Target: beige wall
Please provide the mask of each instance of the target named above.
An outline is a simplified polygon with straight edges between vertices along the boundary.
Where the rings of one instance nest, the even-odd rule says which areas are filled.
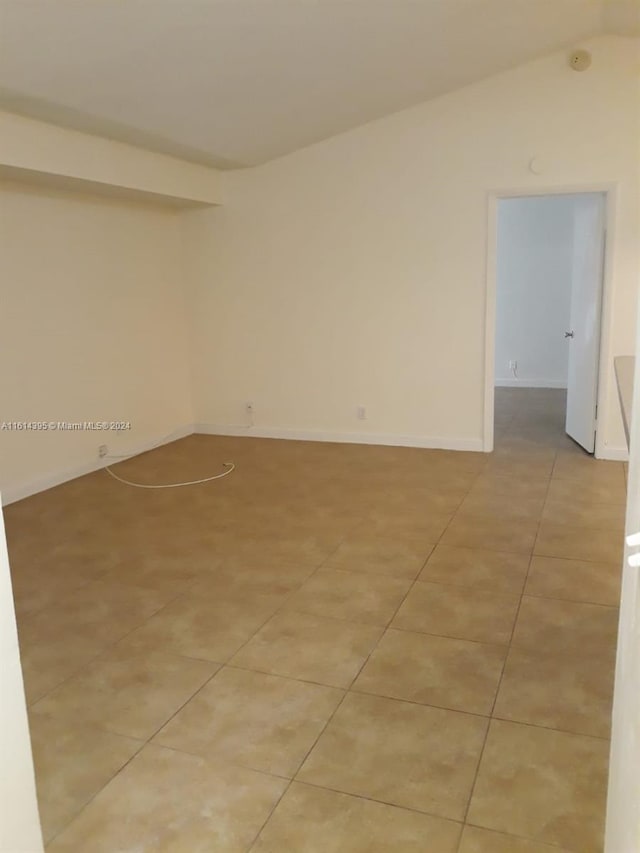
[[[179,213],[157,207],[5,184],[0,194],[0,272],[1,288],[0,334],[3,356],[0,366],[0,421],[132,421],[132,431],[123,433],[10,431],[0,429],[0,485],[6,502],[86,471],[98,464],[98,446],[106,443],[115,454],[142,448],[193,422],[181,267]]]
[[[184,214],[192,307],[196,420],[213,430],[245,423],[245,401],[254,402],[256,432],[416,443],[481,449],[483,434],[487,220],[488,190],[574,188],[610,182],[617,185],[613,247],[612,333],[605,350],[606,401],[601,416],[607,453],[623,453],[624,441],[612,377],[613,355],[632,352],[638,267],[638,41],[604,36],[585,45],[593,51],[593,65],[587,73],[572,72],[561,52],[339,136],[256,169],[231,174],[226,207]],[[356,406],[367,406],[368,420],[356,420]],[[538,158],[539,176],[528,170],[532,158]]]
[[[196,421],[204,430],[246,433],[246,401],[254,403],[254,434],[343,439],[481,449],[483,436],[487,222],[487,198],[490,191],[592,188],[594,184],[615,186],[614,231],[611,235],[611,324],[604,351],[605,400],[600,415],[605,456],[621,454],[624,444],[612,373],[612,356],[632,352],[638,268],[638,41],[609,37],[592,40],[593,64],[587,73],[573,73],[560,53],[326,141],[256,169],[225,174],[226,206],[191,212],[6,183],[0,198],[0,333],[5,355],[0,370],[0,420],[132,420],[131,434],[0,432],[0,485],[8,501],[96,467],[98,445],[107,443],[114,452],[138,450]],[[541,175],[529,171],[530,158],[537,157]],[[367,420],[356,419],[356,407],[366,406]],[[188,317],[182,300],[185,281],[189,298]]]

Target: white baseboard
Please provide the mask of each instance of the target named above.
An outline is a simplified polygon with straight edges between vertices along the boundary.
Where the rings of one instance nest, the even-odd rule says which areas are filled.
[[[629,458],[629,453],[627,447],[616,447],[606,446],[598,450],[596,458],[605,460],[627,462]]]
[[[202,423],[194,425],[194,432],[211,435],[236,436],[324,442],[413,447],[417,448],[483,452],[483,443],[481,438],[445,438],[416,435],[344,432],[333,432],[318,430],[297,429],[274,427],[248,427]]]
[[[199,423],[186,425],[161,438],[144,442],[128,451],[128,455],[137,455],[195,433],[214,435],[341,443],[351,443],[477,452],[483,452],[483,439],[440,438],[427,436],[369,433],[349,433],[267,427],[249,427]],[[118,461],[108,457],[64,469],[4,490],[2,494],[2,505],[7,505],[37,493],[101,469]],[[626,447],[604,446],[597,458],[614,461],[628,461],[628,451]]]
[[[2,493],[2,506],[7,505],[53,487],[117,463],[117,458],[104,457],[100,459],[63,469],[6,489]],[[195,427],[191,424],[176,429],[171,433],[155,440],[151,439],[136,446],[127,451],[127,455],[134,456],[193,434]]]
[[[531,379],[521,379],[508,378],[504,379],[496,379],[494,383],[495,387],[522,388],[540,388],[563,389],[567,388],[566,382],[561,380]]]

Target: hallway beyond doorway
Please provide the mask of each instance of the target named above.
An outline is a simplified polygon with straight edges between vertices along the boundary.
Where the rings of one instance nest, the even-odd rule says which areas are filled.
[[[611,201],[608,189],[591,187],[574,192],[548,191],[532,195],[502,194],[490,197],[487,290],[484,431],[483,450],[494,451],[495,388],[566,389],[566,433],[589,453],[599,457],[619,459],[621,455],[608,451],[613,442],[602,433],[596,436],[596,415],[600,401],[601,423],[608,423],[610,377],[599,367],[608,361],[610,263],[605,236],[611,231]]]
[[[567,389],[497,387],[495,391],[495,451],[499,454],[506,451],[510,448],[542,455],[546,450],[546,455],[552,455],[556,450],[574,451],[579,455],[588,458],[588,454],[565,433]]]

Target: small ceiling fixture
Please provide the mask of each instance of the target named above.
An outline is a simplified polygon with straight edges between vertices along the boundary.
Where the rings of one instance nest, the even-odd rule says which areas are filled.
[[[591,64],[591,55],[589,51],[581,49],[574,50],[569,58],[569,65],[573,70],[581,72],[587,70]]]

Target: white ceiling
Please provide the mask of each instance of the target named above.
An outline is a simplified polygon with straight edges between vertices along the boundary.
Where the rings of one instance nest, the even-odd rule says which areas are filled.
[[[640,34],[640,0],[0,0],[0,107],[221,167],[257,164],[332,135],[601,32]]]

